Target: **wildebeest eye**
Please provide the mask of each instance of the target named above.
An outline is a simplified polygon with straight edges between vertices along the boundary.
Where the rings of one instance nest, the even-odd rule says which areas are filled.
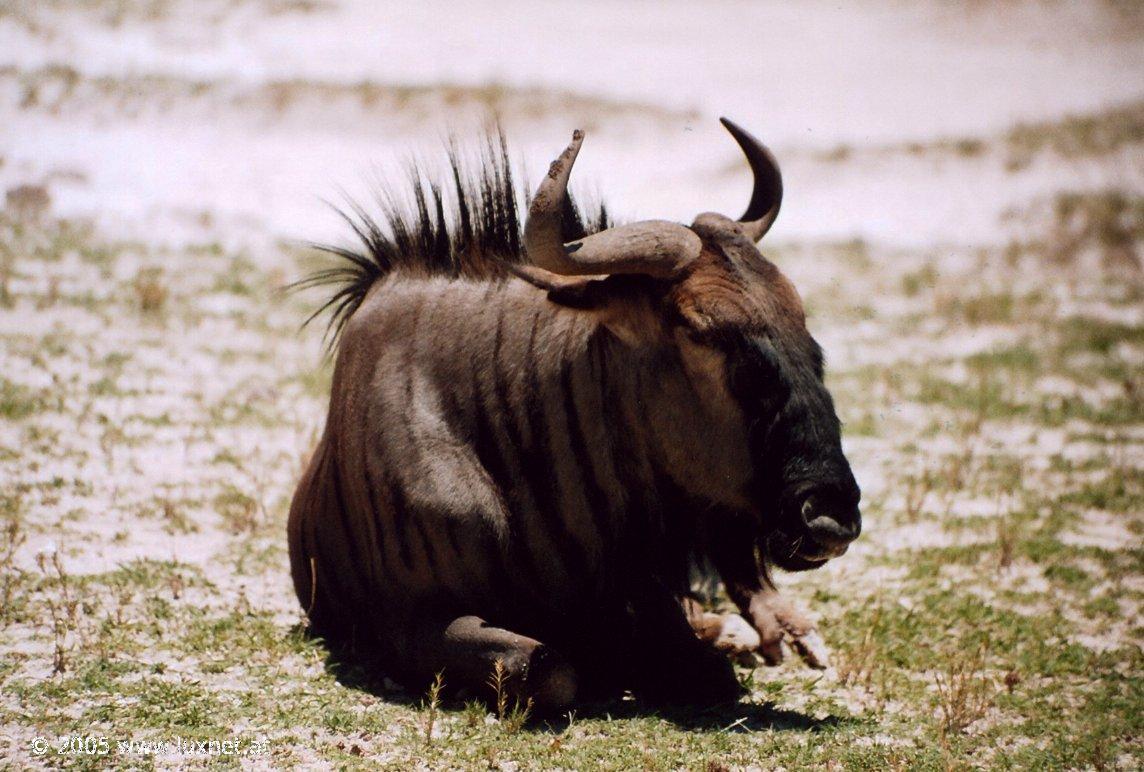
[[[752,336],[740,338],[732,342],[727,354],[728,380],[731,393],[743,408],[753,413],[780,404],[785,401],[790,389],[789,379],[785,376],[782,359],[773,346],[764,338]]]

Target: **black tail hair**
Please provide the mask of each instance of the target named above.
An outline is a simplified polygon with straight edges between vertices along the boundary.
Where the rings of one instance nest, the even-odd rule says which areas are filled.
[[[335,208],[361,242],[357,249],[316,243],[309,246],[340,258],[340,263],[317,271],[290,285],[291,291],[330,286],[335,291],[303,324],[307,324],[327,311],[331,314],[325,332],[332,350],[345,324],[362,302],[371,286],[389,274],[398,271],[412,275],[459,277],[500,280],[509,274],[504,264],[524,262],[521,209],[503,132],[499,127],[487,134],[479,170],[474,176],[467,171],[455,142],[449,142],[447,155],[451,172],[452,202],[448,214],[440,182],[429,178],[428,189],[422,180],[428,178],[415,163],[408,171],[411,207],[401,205],[393,190],[378,190],[381,223],[356,202],[348,202],[348,211]],[[563,214],[563,239],[570,242],[612,226],[605,206],[601,202],[592,213],[585,213],[569,194]],[[528,195],[527,190],[523,209],[527,213]]]

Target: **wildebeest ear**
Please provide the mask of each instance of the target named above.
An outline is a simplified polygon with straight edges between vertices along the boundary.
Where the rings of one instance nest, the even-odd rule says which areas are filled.
[[[548,297],[550,301],[569,307],[583,309],[600,309],[608,303],[608,297],[601,280],[591,280],[572,283],[549,290]]]
[[[661,332],[661,327],[657,322],[658,318],[649,305],[648,278],[639,276],[592,276],[566,277],[534,266],[524,265],[507,265],[507,269],[516,276],[538,288],[547,291],[548,300],[559,305],[595,313],[599,321],[620,339],[630,345],[638,345]]]
[[[539,289],[547,291],[550,300],[559,304],[577,308],[593,308],[603,300],[602,294],[593,287],[600,284],[605,277],[579,276],[573,277],[560,275],[536,266],[520,264],[510,264],[505,267],[514,275]]]
[[[533,265],[505,263],[505,267],[510,273],[540,289],[551,292],[575,288],[586,284],[593,280],[607,278],[603,276],[564,276]]]

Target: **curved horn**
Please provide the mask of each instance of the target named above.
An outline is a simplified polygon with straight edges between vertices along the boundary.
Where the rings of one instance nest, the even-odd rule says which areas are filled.
[[[583,132],[577,130],[565,151],[554,161],[532,200],[524,229],[524,248],[534,264],[556,274],[567,275],[640,274],[661,278],[669,277],[696,257],[701,249],[701,239],[689,229],[676,223],[652,220],[618,226],[567,244],[561,242],[561,221],[570,173],[583,140]]]
[[[743,151],[752,170],[754,181],[754,187],[748,207],[738,221],[742,224],[745,235],[753,241],[757,241],[765,235],[777,217],[782,201],[783,189],[781,173],[774,157],[766,147],[748,132],[727,118],[721,116],[720,121],[733,137]]]

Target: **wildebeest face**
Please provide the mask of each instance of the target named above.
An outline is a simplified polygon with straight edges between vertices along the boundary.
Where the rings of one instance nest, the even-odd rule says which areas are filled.
[[[655,220],[630,223],[570,242],[562,241],[560,213],[565,204],[568,178],[584,137],[580,131],[554,163],[532,199],[523,239],[534,266],[559,280],[546,281],[522,270],[522,277],[585,304],[598,283],[621,298],[631,296],[624,278],[634,274],[637,287],[649,287],[657,310],[625,331],[621,313],[611,318],[619,337],[637,338],[675,322],[674,339],[688,373],[709,386],[713,370],[721,388],[696,388],[708,400],[733,401],[732,410],[705,411],[705,416],[735,416],[723,433],[727,443],[748,448],[722,456],[750,469],[722,469],[723,479],[748,480],[748,490],[727,491],[728,497],[753,510],[759,521],[759,544],[768,561],[792,570],[813,568],[843,553],[860,531],[859,490],[841,449],[840,424],[823,381],[822,352],[807,330],[802,304],[792,284],[754,247],[774,223],[781,205],[783,186],[778,164],[766,146],[733,122],[721,119],[745,154],[755,180],[748,208],[737,221],[716,213],[700,214],[690,226]],[[609,281],[578,283],[574,277],[609,275]]]
[[[758,509],[760,546],[769,560],[788,570],[812,569],[845,552],[860,531],[859,489],[841,448],[840,423],[824,381],[823,353],[807,329],[802,305],[793,284],[749,242],[721,223],[722,228],[708,229],[697,223],[696,230],[704,240],[704,253],[671,297],[675,307],[695,342],[719,352],[723,358],[727,390],[745,420],[752,467],[748,497]]]

